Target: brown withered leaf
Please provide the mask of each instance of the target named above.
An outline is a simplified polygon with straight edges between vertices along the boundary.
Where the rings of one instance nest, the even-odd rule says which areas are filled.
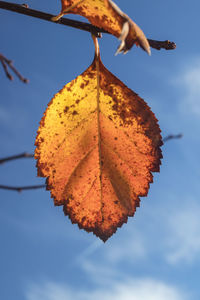
[[[105,68],[100,59],[96,53],[93,63],[84,73],[68,84],[52,99],[41,121],[36,140],[35,158],[39,160],[37,164],[39,176],[47,177],[47,187],[51,192],[55,205],[63,205],[65,214],[69,216],[72,222],[78,224],[80,228],[93,233],[105,241],[127,220],[128,216],[133,216],[139,203],[139,197],[148,195],[149,184],[153,179],[151,172],[159,172],[160,158],[162,157],[160,147],[162,143],[158,124],[154,115],[144,101]]]
[[[61,13],[57,16],[52,18],[52,20],[56,21],[60,19],[64,15],[69,13],[78,14],[82,16],[87,18],[92,24],[100,28],[104,29],[115,36],[121,40],[121,43],[116,53],[123,52],[125,53],[135,44],[145,50],[150,55],[150,47],[148,41],[145,36],[142,30],[138,26],[138,25],[131,20],[113,1],[109,0],[61,0],[62,4],[62,8]]]

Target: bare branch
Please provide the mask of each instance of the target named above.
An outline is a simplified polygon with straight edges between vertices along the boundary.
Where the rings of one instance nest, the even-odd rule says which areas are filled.
[[[13,78],[11,74],[9,73],[8,68],[8,67],[5,62],[4,59],[3,60],[1,53],[0,56],[0,61],[3,67],[5,73],[9,80],[13,80]]]
[[[47,186],[45,185],[40,185],[24,186],[18,187],[12,186],[0,185],[0,189],[9,190],[19,192],[26,190],[31,190],[44,188]]]
[[[164,138],[163,139],[163,143],[164,143],[170,140],[175,139],[179,139],[183,137],[183,134],[178,134],[176,135],[169,135]]]
[[[3,158],[0,159],[0,164],[2,164],[9,161],[23,158],[33,158],[34,156],[35,155],[25,152],[24,151],[23,153],[16,155]]]
[[[0,189],[10,190],[11,191],[15,191],[19,192],[27,190],[32,190],[44,188],[47,186],[45,185],[40,185],[24,186],[18,187],[14,186],[0,185]],[[24,158],[33,158],[34,156],[35,155],[25,152],[20,154],[7,157],[0,159],[0,164],[2,164],[9,161]],[[170,140],[174,139],[178,139],[182,138],[183,135],[182,134],[179,134],[175,135],[169,135],[164,138],[163,139],[163,143],[164,143]]]
[[[48,21],[50,22],[64,25],[83,30],[91,33],[98,37],[100,37],[100,32],[105,32],[104,30],[100,30],[99,28],[87,23],[73,20],[65,18],[61,18],[60,20],[56,22],[52,21],[52,19],[53,15],[39,11],[31,9],[28,8],[23,5],[16,4],[3,1],[0,1],[0,8],[11,11],[26,15]]]
[[[101,33],[105,33],[110,34],[109,32],[105,31],[105,30],[92,25],[88,23],[78,21],[65,18],[60,19],[56,22],[52,21],[52,17],[54,17],[53,15],[39,11],[31,9],[29,9],[25,4],[21,5],[7,2],[3,1],[0,1],[0,8],[11,11],[37,18],[51,22],[75,28],[86,31],[91,33],[97,37],[101,37]],[[172,50],[176,48],[176,44],[174,42],[166,41],[158,41],[150,39],[148,39],[150,46],[155,49],[159,50],[161,49]]]
[[[31,190],[44,188],[47,186],[43,184],[44,185],[38,185],[24,186],[20,186],[18,187],[14,186],[0,185],[0,189],[4,189],[7,190],[20,192],[26,190]],[[23,158],[33,158],[34,156],[35,155],[25,152],[20,154],[7,157],[0,159],[0,164],[2,164],[6,162]]]
[[[19,159],[26,158],[34,158],[34,154],[26,152],[23,152],[23,153],[15,155],[2,158],[0,158],[0,164],[6,163],[6,162]],[[175,135],[169,135],[163,138],[163,143],[164,143],[170,140],[175,139],[179,139],[183,137],[183,134],[179,134]]]
[[[4,69],[6,76],[11,80],[13,80],[13,76],[10,73],[8,69],[8,67],[13,71],[22,82],[27,83],[29,82],[28,79],[24,78],[19,72],[13,65],[11,60],[7,59],[4,55],[0,53],[0,61]]]

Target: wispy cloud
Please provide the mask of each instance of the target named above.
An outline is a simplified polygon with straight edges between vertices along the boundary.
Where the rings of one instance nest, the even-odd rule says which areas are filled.
[[[108,246],[104,254],[104,258],[111,263],[114,264],[125,261],[130,261],[128,262],[133,263],[139,260],[143,260],[146,256],[148,251],[147,250],[144,236],[141,231],[135,228],[137,227],[124,231],[125,234],[118,240],[115,240],[112,244]]]
[[[183,111],[188,113],[189,112],[199,116],[200,114],[200,58],[198,57],[187,63],[173,81],[173,83],[177,85],[181,88],[182,98],[180,102],[180,106]]]
[[[25,299],[28,300],[72,300],[70,299],[77,300],[117,300],[168,300],[183,300],[190,299],[184,295],[186,294],[182,292],[175,287],[164,282],[156,280],[149,278],[137,279],[129,278],[124,281],[115,281],[110,283],[109,286],[99,286],[95,289],[82,290],[78,289],[73,289],[63,284],[57,284],[53,282],[46,282],[38,285],[34,284],[30,285],[27,291]]]
[[[177,197],[171,197],[167,195],[173,203],[173,209],[168,210],[163,203],[159,207],[147,210],[144,214],[145,222],[144,226],[135,223],[135,228],[127,227],[124,231],[122,235],[112,239],[107,245],[97,240],[93,243],[78,257],[74,263],[74,268],[84,273],[91,286],[87,285],[78,289],[63,283],[52,281],[40,281],[29,285],[26,291],[26,300],[87,300],[98,300],[102,299],[107,300],[166,300],[182,300],[191,299],[182,289],[159,277],[159,280],[153,276],[146,278],[145,264],[149,264],[153,261],[149,270],[153,270],[156,256],[156,265],[158,260],[164,265],[194,262],[200,252],[200,206],[197,199],[182,198],[181,206],[178,200],[174,201]],[[141,266],[140,271],[141,276],[139,279],[136,272],[131,272],[121,267],[124,263],[129,265],[133,264],[137,264]],[[146,226],[146,224],[151,224],[151,226]]]
[[[143,260],[147,255],[147,249],[143,233],[136,228],[131,228],[131,230],[129,226],[129,229],[124,229],[124,232],[117,238],[113,237],[113,239],[105,244],[98,240],[97,240],[90,245],[86,249],[77,259],[77,262],[82,264],[85,266],[92,257],[96,252],[101,258],[101,262],[104,262],[107,266],[108,264],[113,266],[125,261],[129,261],[129,263],[134,263]]]
[[[128,226],[122,234],[110,241],[105,245],[97,241],[86,249],[77,260],[85,271],[92,272],[93,267],[95,272],[100,272],[102,266],[106,266],[108,273],[110,269],[118,269],[121,263],[127,263],[130,265],[140,265],[151,264],[151,268],[155,262],[155,256],[164,263],[175,264],[184,264],[193,263],[198,259],[200,252],[200,206],[197,198],[185,195],[181,197],[181,204],[178,196],[167,194],[166,197],[167,201],[158,207],[151,207],[148,212],[146,210],[142,219],[134,223],[134,227]],[[97,256],[100,260],[100,264],[98,263]]]
[[[168,262],[173,263],[187,262],[189,263],[193,262],[199,256],[200,252],[200,206],[195,203],[194,201],[190,200],[187,205],[181,206],[175,213],[170,216],[168,221],[169,231],[170,234],[166,240],[167,250],[166,258]]]

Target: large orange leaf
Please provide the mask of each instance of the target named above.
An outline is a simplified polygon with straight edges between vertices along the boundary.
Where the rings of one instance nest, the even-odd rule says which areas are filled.
[[[160,134],[160,130],[155,117],[145,102],[104,67],[97,52],[92,64],[84,73],[68,84],[52,99],[41,121],[36,140],[35,158],[37,159],[38,175],[47,177],[47,189],[50,189],[55,205],[63,205],[65,214],[71,218],[72,223],[78,223],[79,227],[95,234],[105,241],[115,232],[117,228],[127,221],[128,216],[133,216],[139,203],[139,196],[147,196],[149,185],[153,178],[151,172],[159,171],[161,152],[159,147],[162,143]]]
[[[121,44],[118,49],[116,53],[123,52],[125,53],[135,44],[139,46],[150,54],[150,47],[148,41],[145,36],[142,30],[124,13],[120,9],[113,1],[109,0],[61,0],[62,4],[62,8],[61,12],[58,16],[51,18],[55,21],[59,20],[63,15],[69,13],[78,14],[85,17],[94,25],[100,28],[102,28],[119,38],[121,40]]]

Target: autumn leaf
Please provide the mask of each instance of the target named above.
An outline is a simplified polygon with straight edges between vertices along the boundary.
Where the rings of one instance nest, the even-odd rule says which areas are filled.
[[[61,0],[62,6],[61,13],[57,16],[52,18],[52,20],[57,21],[64,15],[70,13],[77,14],[87,18],[92,24],[107,31],[115,36],[121,40],[121,43],[116,53],[122,52],[126,53],[135,43],[138,47],[139,46],[149,54],[150,54],[150,47],[148,41],[145,36],[142,30],[138,26],[138,25],[131,20],[113,1],[109,0]]]
[[[139,197],[147,195],[149,186],[153,179],[151,172],[158,172],[160,163],[161,151],[159,147],[162,143],[158,124],[154,115],[144,101],[105,68],[101,60],[97,49],[93,63],[84,73],[68,84],[52,99],[41,121],[36,140],[35,158],[39,160],[37,164],[39,176],[47,177],[47,189],[51,190],[51,195],[54,199],[55,205],[63,205],[65,214],[69,216],[72,222],[78,224],[80,228],[93,233],[105,241],[124,223],[127,222],[127,218],[134,215],[136,208],[139,204]]]

